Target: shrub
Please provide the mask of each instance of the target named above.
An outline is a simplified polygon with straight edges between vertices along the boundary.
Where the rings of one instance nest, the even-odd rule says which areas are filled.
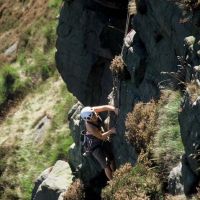
[[[156,103],[153,101],[150,103],[145,104],[141,103],[136,104],[133,110],[133,112],[128,114],[126,121],[127,135],[126,133],[128,139],[135,148],[138,153],[142,153],[139,158],[142,160],[138,161],[149,167],[156,167],[158,174],[157,176],[160,178],[161,182],[165,182],[168,174],[171,169],[180,161],[180,157],[183,153],[183,146],[180,134],[180,130],[178,120],[178,109],[179,111],[181,97],[179,92],[172,91],[168,90],[163,90],[160,100]]]
[[[67,190],[65,194],[64,195],[64,200],[79,200],[84,199],[84,189],[83,185],[79,179],[78,179],[74,181]]]
[[[55,46],[56,38],[56,24],[54,21],[50,23],[43,28],[43,32],[44,36],[46,39],[46,45],[44,47],[44,51],[46,52],[50,51],[48,50],[52,48]]]
[[[187,9],[193,9],[194,10],[199,9],[200,5],[200,0],[184,0],[184,4]]]
[[[49,7],[52,8],[59,8],[63,0],[50,0],[49,3]]]
[[[124,68],[124,64],[123,60],[121,56],[115,56],[115,57],[112,61],[110,67],[111,71],[116,73],[120,73],[123,72]]]
[[[191,98],[192,103],[193,102],[197,101],[196,100],[200,95],[200,86],[197,82],[193,80],[192,82],[191,80],[191,82],[187,84],[187,88],[186,89],[188,92]]]
[[[53,70],[48,66],[47,65],[43,65],[41,69],[41,76],[43,81],[47,79],[53,74]]]
[[[0,76],[0,105],[4,103],[6,98],[6,90],[4,82],[4,77],[2,76]]]
[[[102,193],[102,199],[105,200],[119,200],[124,199],[139,200],[152,199],[156,200],[160,200],[162,199],[160,183],[155,172],[144,165],[140,163],[139,163],[134,167],[133,167],[128,163],[118,169],[114,174],[113,178],[110,182],[109,180],[109,185],[105,188],[104,189]]]
[[[129,1],[128,7],[129,15],[136,15],[137,13],[136,3],[135,0],[130,0],[132,1]]]
[[[132,112],[127,115],[126,122],[125,121],[127,131],[126,136],[129,142],[135,147],[137,152],[140,153],[142,149],[143,150],[146,151],[148,145],[151,141],[157,130],[157,123],[156,125],[157,117],[157,107],[156,103],[152,100],[150,103],[145,103],[139,102],[141,103],[136,104]]]
[[[8,99],[13,98],[16,96],[24,94],[26,91],[27,86],[28,88],[29,82],[28,80],[21,80],[18,71],[13,67],[9,66],[5,66],[1,68],[0,73],[0,105],[4,104]]]
[[[27,76],[32,77],[30,78],[34,79],[34,82],[38,82],[40,79],[40,77],[43,81],[45,80],[54,74],[55,70],[54,65],[54,61],[48,58],[49,55],[45,55],[40,49],[36,49],[33,53],[34,64],[31,65],[26,67],[25,71],[26,75]]]

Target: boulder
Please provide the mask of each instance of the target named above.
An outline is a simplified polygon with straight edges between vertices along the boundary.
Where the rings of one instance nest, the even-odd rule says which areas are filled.
[[[66,191],[69,186],[72,182],[72,178],[73,178],[71,171],[71,170],[68,163],[60,160],[56,162],[56,163],[51,169],[51,170],[48,169],[43,172],[38,178],[35,183],[35,187],[32,194],[32,200],[57,200],[62,192]]]
[[[169,193],[173,195],[179,195],[184,193],[184,191],[182,179],[182,163],[179,163],[177,166],[172,169],[168,177],[168,186],[167,188]]]
[[[17,52],[18,45],[18,41],[15,42],[15,43],[10,46],[10,47],[5,50],[4,55],[6,56],[10,56],[15,53]]]

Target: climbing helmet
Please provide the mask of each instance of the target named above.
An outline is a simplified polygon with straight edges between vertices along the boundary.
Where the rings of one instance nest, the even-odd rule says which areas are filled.
[[[86,120],[91,120],[93,116],[95,113],[94,109],[92,107],[86,106],[88,107],[85,107],[82,109],[80,114],[82,119],[88,121]]]

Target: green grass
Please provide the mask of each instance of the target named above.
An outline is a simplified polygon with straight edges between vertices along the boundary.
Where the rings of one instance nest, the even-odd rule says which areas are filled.
[[[2,76],[0,76],[0,105],[4,103],[6,99],[6,88],[4,82],[4,77]]]
[[[0,69],[0,106],[8,100],[8,98],[16,96],[21,94],[21,95],[25,93],[27,88],[29,84],[27,79],[21,79],[18,71],[16,68],[9,65],[6,65]]]
[[[64,0],[50,0],[48,5],[49,5],[50,8],[59,8],[61,4],[63,1]]]
[[[29,77],[34,80],[40,80],[44,81],[53,75],[55,71],[54,51],[55,50],[50,51],[46,54],[44,54],[40,49],[36,49],[33,51],[32,58],[34,62],[31,64],[27,65],[25,61],[25,65],[23,66],[22,67],[26,76]]]
[[[153,147],[153,153],[155,158],[157,162],[161,164],[161,166],[165,166],[165,170],[169,169],[174,166],[180,161],[180,157],[183,153],[184,149],[182,142],[180,133],[180,129],[178,119],[178,111],[180,107],[181,97],[180,93],[179,92],[171,91],[165,91],[164,98],[160,101],[160,105],[158,111],[158,131],[156,135],[155,136]]]
[[[23,196],[20,198],[25,200],[30,199],[32,190],[33,190],[34,184],[33,180],[34,181],[39,175],[39,174],[47,168],[55,164],[55,162],[59,159],[66,159],[68,149],[72,143],[72,138],[71,138],[69,130],[67,131],[69,132],[50,133],[46,136],[46,139],[42,145],[36,145],[30,144],[24,148],[19,149],[16,153],[18,157],[16,158],[18,162],[17,168],[20,169],[19,181],[21,190]]]
[[[56,115],[52,123],[52,130],[54,130],[62,124],[67,122],[67,114],[69,110],[73,104],[74,102],[74,98],[72,94],[66,92],[66,87],[67,86],[63,85],[61,91],[63,93],[63,97],[60,101],[58,105],[56,107],[56,111],[55,109]]]
[[[0,171],[2,175],[0,179],[0,199],[15,199],[26,200],[31,198],[31,193],[33,189],[34,185],[34,181],[39,175],[43,171],[47,168],[55,164],[58,159],[67,160],[67,153],[70,146],[73,142],[68,125],[67,114],[72,106],[75,102],[75,98],[67,90],[65,84],[62,84],[58,90],[59,96],[59,101],[53,106],[52,113],[52,125],[48,132],[47,132],[41,143],[36,143],[31,140],[29,141],[23,142],[24,139],[17,139],[13,143],[8,150],[0,148],[1,158],[0,167]],[[34,91],[34,95],[40,94],[49,89],[49,82],[43,84]],[[2,184],[6,187],[6,191],[1,189]],[[57,79],[56,75],[52,80]],[[9,121],[9,123],[14,123],[14,121]],[[9,152],[6,155],[5,152]]]
[[[67,160],[67,153],[70,146],[73,142],[67,124],[67,113],[75,101],[74,97],[68,92],[64,83],[62,87],[58,92],[60,92],[60,99],[56,103],[53,109],[52,124],[42,143],[38,144],[31,142],[25,143],[17,137],[15,141],[10,142],[10,148],[6,150],[6,154],[2,156],[2,151],[4,151],[4,147],[0,145],[0,153],[1,157],[0,166],[0,199],[11,200],[25,200],[30,199],[34,181],[42,171],[51,166],[59,159]],[[49,80],[48,77],[58,78],[58,74],[55,71],[55,62],[54,60],[57,22],[56,15],[57,15],[62,1],[50,0],[48,12],[42,17],[31,25],[23,34],[20,39],[17,59],[16,63],[20,65],[16,67],[13,65],[0,66],[0,105],[8,101],[8,96],[13,96],[26,92],[36,93],[40,94],[49,89],[49,85],[45,83]],[[11,119],[7,119],[6,124],[8,126],[15,122]],[[23,116],[21,123],[25,122],[27,116]],[[19,135],[26,130],[22,129],[19,129]],[[29,104],[25,105],[29,109]]]
[[[19,153],[24,159],[24,163],[20,162],[19,168],[26,166],[24,171],[28,171],[25,176],[22,176],[20,180],[23,189],[22,191],[24,195],[25,199],[29,199],[31,192],[33,188],[33,181],[42,171],[48,167],[53,165],[58,159],[62,159],[67,160],[67,153],[70,146],[73,142],[72,138],[70,134],[70,130],[67,127],[67,113],[74,103],[75,99],[74,99],[73,95],[68,92],[65,85],[63,85],[60,92],[61,92],[62,96],[61,100],[55,105],[54,110],[54,115],[52,119],[52,125],[42,144],[37,145],[34,147],[32,143],[26,149]],[[34,162],[34,167],[31,167],[28,163],[30,157]],[[44,86],[40,90],[46,89]]]
[[[33,24],[24,31],[20,37],[20,40],[16,64],[19,63],[20,67],[4,66],[0,66],[0,105],[6,103],[9,96],[15,96],[19,93],[27,93],[26,89],[29,89],[40,83],[44,81],[53,75],[55,71],[55,63],[54,56],[55,52],[56,34],[56,29],[58,21],[55,16],[58,14],[59,10],[62,0],[49,0],[49,7],[48,12],[37,20],[33,21]]]

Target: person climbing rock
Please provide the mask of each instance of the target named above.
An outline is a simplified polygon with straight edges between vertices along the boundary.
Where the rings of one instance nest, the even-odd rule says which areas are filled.
[[[112,148],[109,139],[111,135],[116,134],[116,130],[114,126],[109,130],[105,132],[103,129],[103,122],[99,115],[100,112],[113,111],[117,116],[118,112],[118,109],[113,106],[109,105],[101,105],[103,106],[88,107],[84,107],[81,111],[81,117],[85,122],[86,132],[85,134],[87,146],[88,149],[101,166],[104,170],[107,177],[110,181],[112,179],[113,171],[115,170],[115,166],[114,157],[111,148]]]

